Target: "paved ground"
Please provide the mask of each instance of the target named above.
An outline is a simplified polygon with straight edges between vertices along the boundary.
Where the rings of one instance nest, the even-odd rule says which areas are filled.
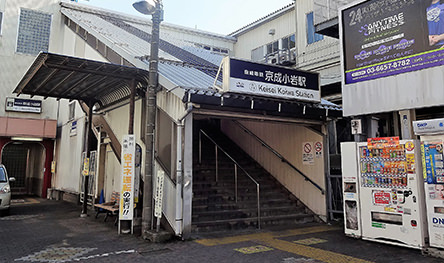
[[[443,262],[444,260],[421,255],[420,251],[349,238],[343,235],[341,227],[314,225],[277,231],[258,231],[228,232],[216,234],[196,235],[196,239],[188,241],[174,241],[164,244],[155,244],[149,243],[136,236],[126,235],[117,236],[117,230],[112,221],[103,223],[103,213],[99,219],[94,219],[92,211],[90,217],[83,219],[79,217],[81,208],[65,202],[30,198],[16,200],[9,216],[0,217],[0,262],[83,262],[87,263],[102,262],[201,262],[280,262],[285,263],[308,262],[312,263],[323,262],[339,263],[344,262]]]

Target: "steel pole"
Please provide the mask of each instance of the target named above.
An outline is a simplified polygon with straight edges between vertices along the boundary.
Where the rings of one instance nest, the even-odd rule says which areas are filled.
[[[157,3],[155,12],[152,16],[152,28],[151,47],[149,63],[149,84],[146,95],[147,103],[147,116],[145,133],[146,155],[146,160],[144,182],[143,204],[142,219],[142,234],[144,238],[151,228],[153,220],[153,213],[152,204],[153,200],[152,195],[152,182],[154,170],[155,133],[156,111],[156,94],[158,90],[158,62],[159,40],[159,32],[161,20],[161,8],[159,3]]]
[[[89,158],[90,154],[89,148],[90,146],[89,142],[92,132],[92,125],[93,105],[92,101],[87,103],[88,107],[88,114],[87,119],[88,117],[87,123],[84,142],[84,150],[86,153],[86,158]],[[88,190],[88,183],[89,177],[90,176],[81,174],[84,176],[84,191],[83,202],[82,206],[81,217],[87,217],[87,210]]]

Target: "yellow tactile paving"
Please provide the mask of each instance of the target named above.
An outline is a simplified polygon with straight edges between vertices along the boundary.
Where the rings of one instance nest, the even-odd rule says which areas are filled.
[[[196,242],[203,245],[208,246],[214,246],[219,245],[230,244],[262,239],[271,238],[277,238],[293,236],[308,234],[323,232],[336,230],[340,228],[328,226],[317,226],[315,227],[302,228],[296,229],[288,230],[281,232],[269,233],[262,233],[246,235],[242,235],[230,237],[221,238],[217,239],[205,239],[197,240]]]
[[[358,263],[370,263],[372,262],[353,257],[329,251],[307,246],[301,245],[286,241],[270,238],[268,239],[258,240],[258,242],[262,244],[279,250],[284,251],[295,254],[305,257],[317,260],[328,263],[351,263],[349,262]]]
[[[263,245],[275,249],[295,254],[301,256],[328,263],[347,263],[351,262],[356,263],[370,263],[372,262],[334,252],[308,246],[278,239],[279,238],[302,235],[337,230],[337,227],[325,226],[315,226],[317,227],[312,227],[289,230],[280,232],[266,233],[261,233],[221,238],[196,240],[196,242],[205,246],[213,246],[231,244],[243,242],[252,241]]]
[[[41,202],[36,199],[32,198],[27,198],[25,199],[12,199],[11,201],[11,205],[15,206],[18,205],[23,205],[36,204]]]

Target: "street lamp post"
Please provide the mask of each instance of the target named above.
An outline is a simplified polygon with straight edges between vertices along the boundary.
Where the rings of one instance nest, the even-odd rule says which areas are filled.
[[[159,36],[160,23],[162,22],[162,5],[161,0],[146,0],[144,1],[139,1],[134,3],[133,6],[138,12],[148,15],[152,15],[152,26],[151,47],[149,59],[149,84],[146,95],[147,104],[146,105],[147,114],[145,132],[146,158],[144,182],[143,197],[142,224],[142,236],[145,238],[152,225],[152,180],[154,171],[155,131],[156,111],[157,107],[156,100],[156,94],[158,90],[158,70]]]

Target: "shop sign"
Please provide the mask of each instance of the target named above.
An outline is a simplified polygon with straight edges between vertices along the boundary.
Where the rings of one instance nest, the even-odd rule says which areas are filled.
[[[41,113],[42,111],[42,101],[40,100],[26,99],[16,98],[12,98],[8,97],[7,99],[6,97],[6,111],[22,112],[37,113]]]
[[[413,128],[415,135],[420,135],[433,134],[444,133],[444,119],[430,119],[432,120],[417,121],[413,121]]]
[[[123,139],[122,148],[122,155],[121,187],[119,213],[120,211],[119,220],[133,220],[134,194],[134,184],[135,162],[135,135],[125,135]]]
[[[444,22],[440,14],[443,7],[439,2],[434,4],[430,1],[416,0],[389,1],[383,0],[371,0],[367,1],[361,1],[356,5],[344,7],[340,12],[340,18],[343,46],[343,61],[345,80],[345,85],[399,74],[437,66],[444,65],[444,49],[440,48],[444,45],[444,40],[440,40],[435,36],[443,34],[439,31]]]
[[[297,70],[291,68],[281,67],[273,65],[256,63],[226,57],[222,63],[224,78],[224,91],[270,97],[275,97],[285,99],[291,99],[315,102],[320,102],[320,93],[319,74],[315,73]]]

